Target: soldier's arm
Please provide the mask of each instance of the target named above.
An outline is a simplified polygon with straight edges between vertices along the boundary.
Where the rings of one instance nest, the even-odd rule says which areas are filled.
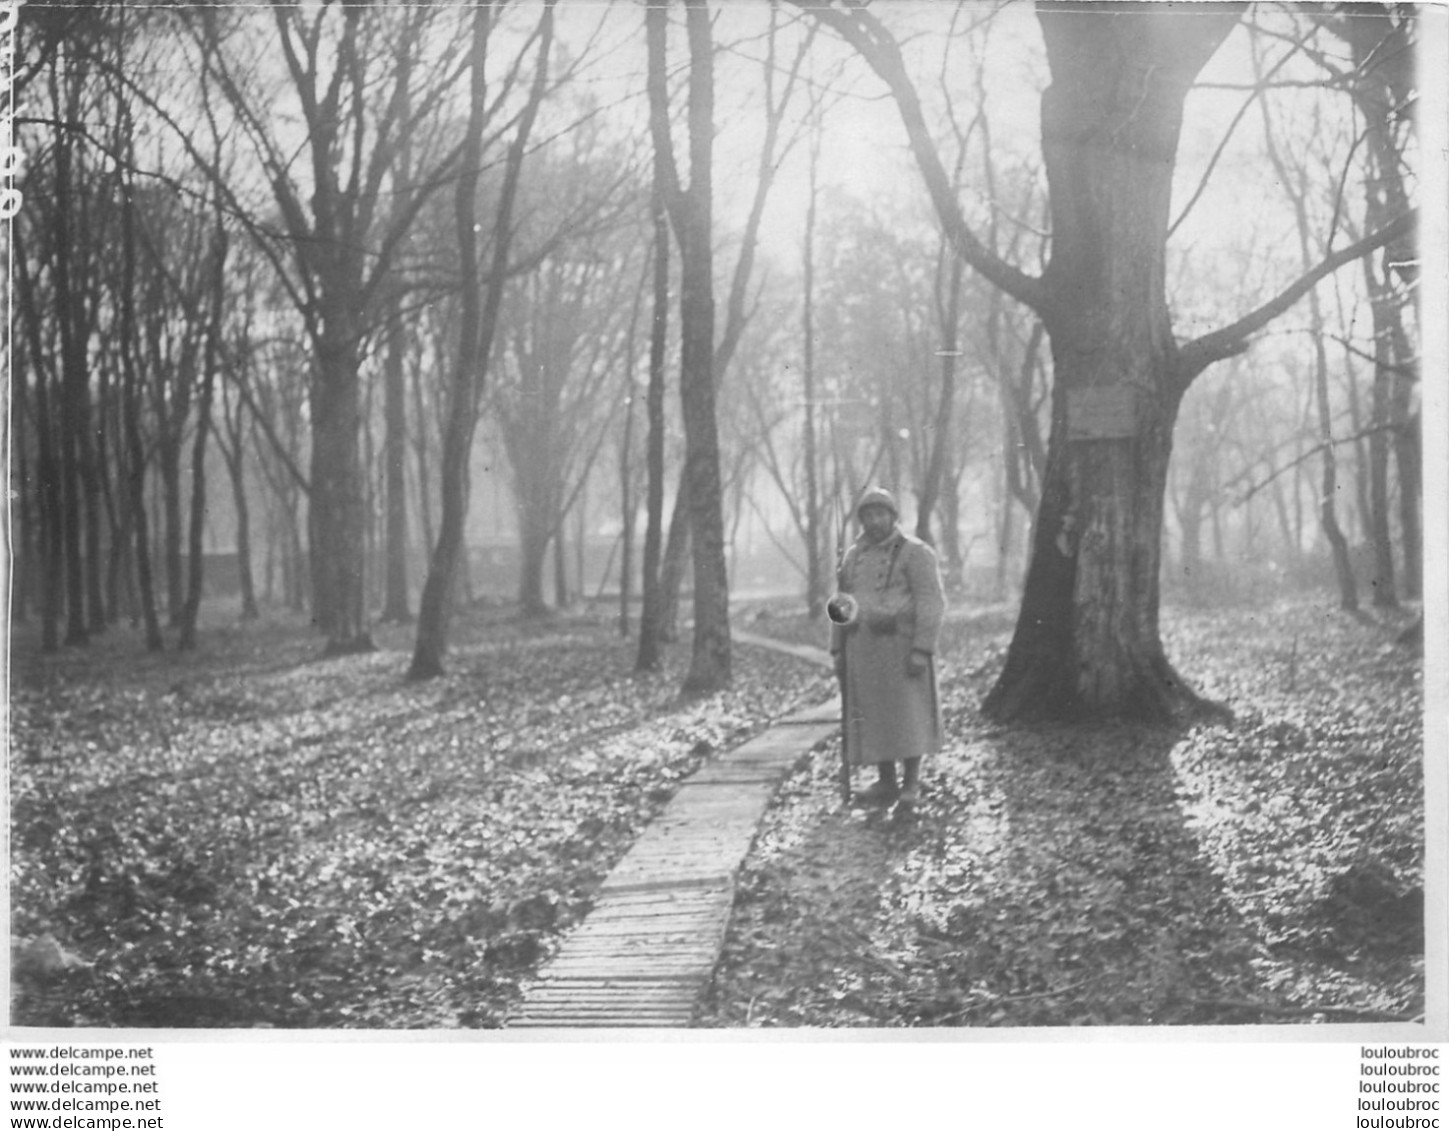
[[[906,571],[914,603],[914,633],[912,644],[914,650],[935,654],[945,609],[944,590],[935,552],[931,547],[923,544],[912,548],[913,552],[907,556]]]

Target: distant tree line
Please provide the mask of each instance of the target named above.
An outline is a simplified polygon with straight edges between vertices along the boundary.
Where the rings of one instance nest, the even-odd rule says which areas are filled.
[[[656,667],[690,593],[693,646],[685,690],[705,693],[730,683],[729,556],[742,528],[762,529],[797,570],[804,607],[819,615],[856,493],[873,480],[908,499],[912,529],[937,545],[948,580],[980,600],[1021,596],[1018,632],[987,710],[999,717],[1177,716],[1203,707],[1163,654],[1157,622],[1162,593],[1204,591],[1270,561],[1288,579],[1326,561],[1343,607],[1418,599],[1421,582],[1413,8],[1383,3],[1269,10],[1222,3],[1115,11],[799,3],[591,5],[535,0],[471,5],[25,5],[18,25],[14,94],[23,206],[13,225],[12,429],[13,619],[38,621],[43,647],[79,646],[124,618],[142,626],[147,648],[195,647],[208,531],[225,518],[238,556],[239,616],[257,617],[269,599],[308,612],[332,653],[371,649],[377,621],[416,622],[412,677],[443,671],[453,607],[467,593],[472,485],[481,463],[505,474],[519,549],[518,606],[533,616],[579,597],[583,540],[608,532],[623,633],[638,632],[638,666]],[[914,172],[886,187],[844,178],[835,165],[862,102],[888,92]],[[1022,99],[1039,99],[1038,134],[1018,129]],[[1211,70],[1230,43],[1241,74]]]

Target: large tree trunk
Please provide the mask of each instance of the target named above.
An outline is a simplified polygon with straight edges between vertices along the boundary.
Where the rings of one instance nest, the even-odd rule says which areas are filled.
[[[544,593],[544,575],[551,536],[551,525],[544,514],[538,508],[522,508],[520,515],[520,566],[518,600],[521,614],[528,618],[543,617],[549,610]]]
[[[561,610],[567,609],[571,603],[567,572],[567,551],[563,520],[559,519],[555,529],[553,546],[554,550],[554,586],[556,607]]]
[[[309,533],[313,580],[313,614],[315,623],[327,636],[326,655],[337,655],[374,650],[365,610],[365,521],[360,450],[360,386],[358,344],[360,335],[346,299],[337,299],[319,345],[311,404],[313,415]]]
[[[1123,717],[1162,720],[1203,704],[1167,663],[1158,624],[1160,549],[1167,472],[1174,424],[1188,378],[1180,366],[1164,292],[1164,264],[1171,184],[1185,96],[1190,83],[1238,18],[1238,9],[1224,5],[1225,15],[1157,13],[1147,7],[1113,15],[1065,6],[1038,9],[1053,77],[1042,107],[1043,151],[1051,196],[1053,242],[1042,312],[1052,346],[1055,379],[1049,451],[1022,606],[1005,666],[982,709],[996,719]]]
[[[963,216],[897,42],[863,5],[822,6],[794,0],[844,37],[889,85],[932,201],[958,254],[995,285],[1040,314],[1051,338],[1055,367],[1051,438],[1022,609],[1006,664],[983,709],[997,719],[1095,717],[1169,718],[1207,706],[1174,674],[1163,654],[1158,625],[1160,536],[1173,425],[1185,390],[1209,365],[1246,350],[1250,339],[1337,269],[1412,233],[1416,219],[1410,213],[1326,257],[1254,309],[1218,329],[1180,344],[1174,340],[1164,289],[1169,200],[1185,97],[1197,74],[1243,15],[1245,3],[1095,5],[1041,4],[1037,10],[1052,79],[1042,105],[1042,147],[1051,203],[1051,258],[1041,277],[1031,277],[984,245]]]

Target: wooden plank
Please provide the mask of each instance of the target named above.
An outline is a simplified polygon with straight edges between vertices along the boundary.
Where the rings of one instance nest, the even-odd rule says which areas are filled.
[[[591,916],[571,937],[578,937],[586,933],[605,932],[609,933],[634,932],[652,935],[657,933],[671,931],[677,932],[695,930],[724,918],[728,915],[729,905],[722,900],[719,905],[694,908],[687,912],[680,910],[670,914],[658,913],[645,915],[633,914],[625,915]]]
[[[517,1018],[527,1017],[535,1019],[568,1016],[599,1018],[607,1016],[626,1017],[654,1016],[659,1017],[683,1016],[688,1017],[694,1009],[695,1001],[691,999],[664,1002],[634,1003],[619,1002],[575,1003],[562,1002],[533,1005],[513,1016]]]
[[[813,747],[838,732],[839,705],[837,701],[798,712],[708,764],[680,786],[664,813],[647,828],[601,886],[593,909],[544,967],[506,1023],[513,1028],[588,1028],[673,1027],[687,1025],[716,965],[733,905],[733,879],[756,837],[759,822],[781,782]]]
[[[552,984],[536,987],[527,993],[526,1000],[531,1006],[554,1002],[573,1002],[584,1004],[601,1002],[634,1001],[647,1002],[674,1001],[688,996],[696,986],[683,989],[678,985],[650,988],[628,985],[589,989],[570,984]]]
[[[555,977],[583,974],[582,966],[588,966],[588,974],[608,976],[630,972],[641,973],[685,973],[696,969],[700,960],[713,960],[714,939],[707,939],[692,947],[676,944],[642,947],[619,943],[578,948],[557,954],[550,964],[550,976]]]
[[[588,986],[612,986],[650,988],[654,986],[667,987],[693,984],[696,980],[693,975],[650,973],[637,974],[619,973],[620,974],[567,976],[558,974],[545,975],[531,986],[561,984]]]
[[[508,1023],[511,1029],[540,1028],[561,1029],[687,1028],[694,1016],[693,1005],[669,1010],[637,1012],[620,1009],[581,1012],[565,1011],[520,1015]]]

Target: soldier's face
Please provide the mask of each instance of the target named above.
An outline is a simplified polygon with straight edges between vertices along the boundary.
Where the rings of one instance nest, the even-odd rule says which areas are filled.
[[[859,518],[863,531],[869,541],[880,542],[890,535],[895,523],[894,514],[888,507],[872,504],[860,509]]]

